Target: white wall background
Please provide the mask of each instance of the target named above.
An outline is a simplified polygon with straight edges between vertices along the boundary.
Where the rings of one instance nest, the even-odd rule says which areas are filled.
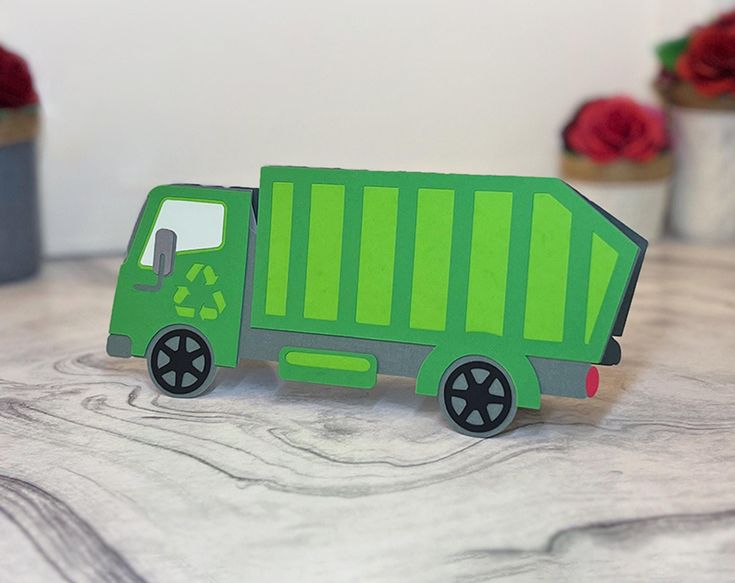
[[[577,102],[591,95],[620,92],[651,100],[650,82],[656,70],[652,44],[734,3],[720,0],[303,0],[240,1],[232,0],[0,0],[0,41],[25,55],[31,62],[44,108],[45,126],[42,157],[43,217],[47,253],[54,256],[123,250],[142,199],[153,185],[169,182],[257,185],[259,167],[267,163],[508,174],[555,174],[559,129]]]

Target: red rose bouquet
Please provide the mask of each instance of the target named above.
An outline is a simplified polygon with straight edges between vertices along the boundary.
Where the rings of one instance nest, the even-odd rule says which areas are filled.
[[[620,160],[629,160],[635,162],[647,162],[668,149],[669,143],[664,117],[661,111],[652,107],[641,105],[629,97],[618,96],[591,100],[581,106],[563,131],[564,146],[567,151],[577,155],[585,156],[598,163],[604,163]]]
[[[661,64],[661,71],[656,86],[666,100],[675,104],[693,107],[717,109],[727,109],[735,107],[735,10],[724,14],[707,25],[696,27],[688,34],[680,38],[665,42],[657,47],[657,54]]]
[[[0,45],[0,146],[20,142],[35,136],[37,129],[37,114],[38,96],[34,88],[32,78],[27,64],[23,58]]]
[[[0,45],[0,108],[15,108],[38,103],[38,97],[33,86],[32,78],[27,64],[23,58],[18,55],[7,50]]]
[[[660,44],[656,50],[661,66],[655,86],[667,106],[676,150],[676,174],[672,191],[671,220],[673,231],[687,238],[708,241],[735,241],[735,172],[733,164],[735,157],[735,9],[703,25],[695,27],[685,36]]]
[[[660,110],[637,102],[626,95],[589,100],[578,108],[562,131],[563,149],[561,168],[563,176],[588,196],[649,240],[653,240],[660,234],[667,202],[668,178],[672,170],[671,157],[669,153],[670,141],[665,117]]]

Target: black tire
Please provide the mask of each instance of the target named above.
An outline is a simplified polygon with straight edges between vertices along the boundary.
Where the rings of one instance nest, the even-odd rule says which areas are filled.
[[[211,347],[204,337],[194,330],[186,328],[176,328],[162,331],[154,339],[148,352],[148,368],[150,376],[155,385],[166,395],[182,398],[193,398],[206,393],[211,387],[216,372]]]
[[[439,396],[442,412],[452,427],[460,433],[477,437],[491,437],[505,430],[514,418],[517,407],[515,390],[506,372],[494,362],[480,357],[466,357],[456,361],[450,366],[442,377]]]

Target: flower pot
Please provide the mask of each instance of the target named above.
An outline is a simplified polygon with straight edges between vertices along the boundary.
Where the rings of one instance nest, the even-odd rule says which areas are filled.
[[[656,48],[662,67],[654,86],[668,106],[672,137],[677,161],[672,196],[671,223],[674,233],[689,239],[711,242],[735,241],[735,74],[733,67],[735,55],[735,9],[720,15],[709,23],[696,27],[683,37],[664,42]]]
[[[692,240],[715,242],[735,241],[735,103],[732,109],[670,106],[671,129],[676,153],[676,170],[672,194],[671,223],[674,233]]]
[[[0,109],[0,283],[27,277],[37,272],[40,261],[40,243],[36,167],[36,138],[38,130],[38,112],[36,106],[18,108]]]
[[[649,162],[641,163],[626,161],[618,161],[604,164],[596,163],[587,158],[565,152],[562,158],[562,176],[575,188],[586,197],[600,206],[652,243],[662,236],[668,202],[672,161],[668,154],[659,155]]]

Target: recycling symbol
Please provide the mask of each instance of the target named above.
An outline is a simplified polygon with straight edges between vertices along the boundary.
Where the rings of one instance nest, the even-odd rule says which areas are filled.
[[[223,293],[219,290],[212,290],[210,296],[211,301],[202,303],[197,312],[197,307],[191,305],[189,298],[192,295],[188,285],[178,285],[173,297],[176,312],[180,317],[189,318],[194,318],[198,315],[201,320],[215,320],[224,311],[226,304]],[[216,284],[218,277],[214,270],[210,265],[206,265],[199,263],[195,263],[190,267],[185,276],[186,280],[191,283],[195,283],[198,279],[203,279],[205,289],[210,288]]]

